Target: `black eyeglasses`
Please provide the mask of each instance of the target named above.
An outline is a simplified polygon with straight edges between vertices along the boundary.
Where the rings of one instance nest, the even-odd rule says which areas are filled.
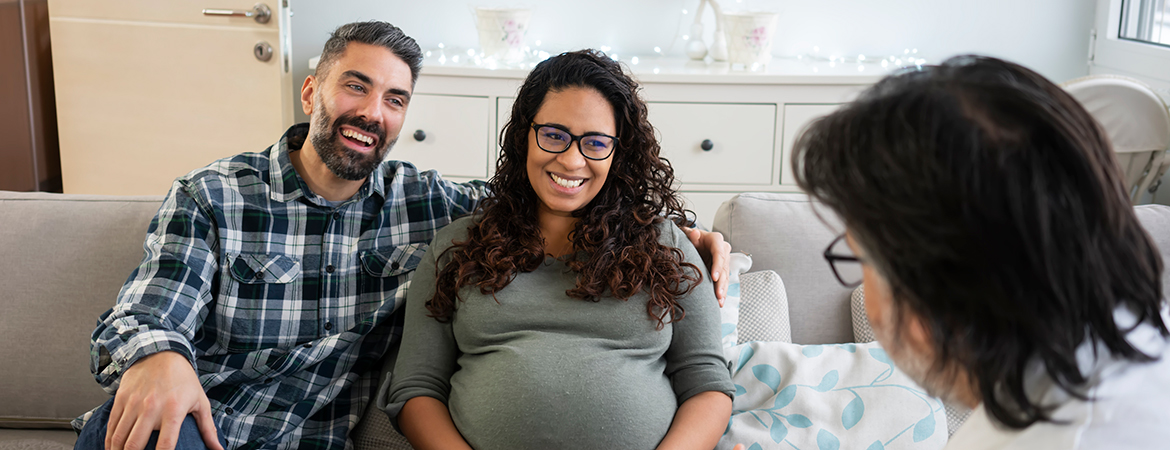
[[[579,150],[584,157],[591,160],[605,160],[610,156],[616,146],[617,138],[597,132],[587,132],[580,136],[572,135],[566,128],[559,125],[547,124],[536,124],[530,124],[536,134],[536,142],[539,148],[550,153],[562,153],[569,149],[573,142],[577,140]]]
[[[862,284],[863,280],[863,276],[861,264],[862,260],[854,255],[845,240],[845,234],[841,234],[834,239],[824,251],[823,256],[829,264],[835,276],[841,284],[847,287],[853,288]]]

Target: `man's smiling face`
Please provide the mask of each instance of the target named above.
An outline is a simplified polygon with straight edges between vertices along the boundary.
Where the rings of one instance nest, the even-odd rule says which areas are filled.
[[[334,175],[344,180],[361,180],[369,176],[397,140],[411,96],[412,80],[410,68],[403,60],[385,47],[352,42],[340,56],[323,73],[322,78],[313,81],[311,91],[312,105],[309,138],[320,158]]]

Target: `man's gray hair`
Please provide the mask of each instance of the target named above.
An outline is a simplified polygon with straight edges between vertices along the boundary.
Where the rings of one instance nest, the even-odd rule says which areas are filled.
[[[399,28],[391,24],[380,21],[370,21],[366,22],[355,22],[343,25],[334,30],[325,44],[314,74],[318,79],[327,73],[333,64],[344,52],[350,42],[355,42],[384,47],[403,60],[410,67],[412,78],[412,86],[417,81],[422,65],[423,55],[421,49],[414,39],[408,36]]]

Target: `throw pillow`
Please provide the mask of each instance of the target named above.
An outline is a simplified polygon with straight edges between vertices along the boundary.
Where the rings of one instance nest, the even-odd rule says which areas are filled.
[[[387,415],[371,401],[367,406],[365,412],[350,436],[355,450],[414,450],[407,439],[398,432],[391,423]]]
[[[852,325],[855,342],[862,343],[871,342],[876,340],[866,314],[864,303],[864,286],[859,286],[852,292],[850,305],[851,307]]]
[[[740,278],[739,329],[738,344],[753,341],[765,341],[792,342],[788,303],[784,283],[776,272],[769,270],[743,274]]]
[[[725,351],[737,392],[733,404],[733,413],[727,429],[716,448],[729,449],[742,442],[751,450],[778,449],[915,449],[930,450],[942,448],[947,440],[944,406],[938,399],[932,398],[895,367],[878,343],[856,344],[804,345],[776,342],[751,342]]]

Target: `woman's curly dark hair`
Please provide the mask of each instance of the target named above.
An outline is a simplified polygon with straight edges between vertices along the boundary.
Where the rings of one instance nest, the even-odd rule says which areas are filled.
[[[461,287],[476,286],[483,295],[493,295],[507,286],[518,273],[535,271],[545,260],[544,242],[538,226],[537,211],[540,201],[529,180],[526,167],[530,127],[547,94],[571,88],[595,89],[613,108],[618,142],[606,182],[593,200],[572,215],[579,219],[569,237],[574,251],[567,261],[569,268],[578,274],[575,287],[566,291],[567,296],[595,302],[607,293],[623,301],[642,291],[648,292],[647,312],[661,327],[686,315],[676,300],[695,287],[702,276],[697,266],[684,262],[681,250],[659,244],[659,222],[669,219],[681,224],[686,220],[682,204],[673,187],[675,173],[667,160],[659,157],[660,148],[648,119],[647,106],[638,94],[639,85],[623,71],[621,65],[597,50],[584,50],[557,55],[537,64],[520,89],[510,119],[501,132],[501,150],[495,175],[489,182],[493,195],[479,203],[476,222],[468,229],[468,241],[455,243],[438,260],[445,264],[438,272],[435,297],[426,303],[430,316],[444,322],[451,319]]]

